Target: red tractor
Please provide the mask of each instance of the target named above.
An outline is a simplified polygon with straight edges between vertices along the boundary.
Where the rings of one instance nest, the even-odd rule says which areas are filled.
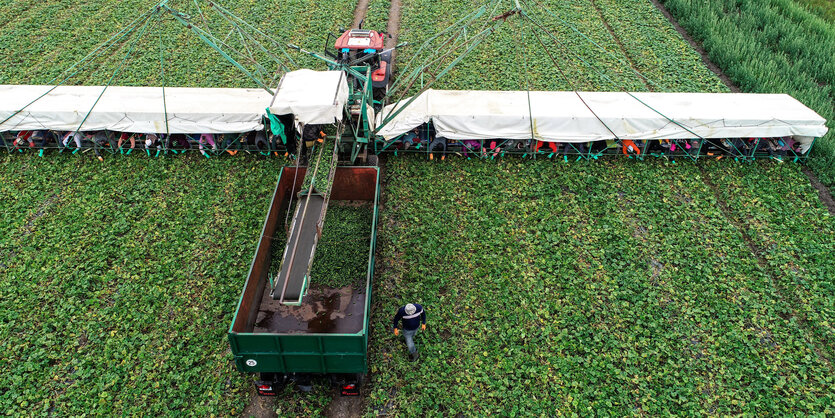
[[[372,71],[372,86],[375,100],[382,100],[386,95],[390,77],[392,52],[384,49],[385,34],[377,31],[360,29],[352,29],[344,32],[336,41],[334,46],[336,50],[337,62],[352,66],[365,65],[370,66]]]

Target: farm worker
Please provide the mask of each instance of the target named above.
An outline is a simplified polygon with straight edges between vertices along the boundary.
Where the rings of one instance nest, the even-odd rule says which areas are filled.
[[[685,149],[689,150],[692,148],[697,148],[697,151],[700,146],[700,143],[698,139],[694,139],[690,140],[685,140]]]
[[[434,159],[433,153],[437,148],[441,148],[442,155],[441,160],[445,159],[445,155],[447,148],[447,139],[443,137],[439,136],[432,140],[429,146],[429,153],[430,161]]]
[[[418,135],[420,134],[417,127],[403,135],[402,140],[401,140],[404,145],[404,150],[408,150],[410,147],[416,143],[419,144],[422,142],[420,137]]]
[[[205,156],[207,155],[204,150],[204,146],[208,147],[209,146],[214,150],[218,149],[217,148],[214,136],[213,134],[203,134],[198,138],[198,143],[199,149],[201,154]]]
[[[575,142],[571,143],[567,143],[565,149],[565,154],[569,154],[571,149],[575,149],[573,150],[578,154],[582,155],[587,153],[586,142]]]
[[[269,155],[271,148],[270,144],[268,140],[264,131],[257,131],[255,134],[255,138],[254,140],[256,148],[262,155]]]
[[[122,132],[117,143],[117,148],[122,149],[122,144],[126,142],[126,141],[130,143],[130,148],[128,154],[135,148],[135,142],[136,134],[126,133],[128,132]]]
[[[623,142],[622,140],[623,148],[623,154],[625,155],[629,155],[632,153],[639,155],[641,154],[640,148],[636,145],[634,141],[630,140],[624,140]]]
[[[76,131],[77,132],[69,132],[62,137],[62,143],[64,147],[68,147],[68,143],[72,140],[76,144],[76,148],[79,149],[82,147],[82,141],[85,137],[85,135],[81,133]]]
[[[468,152],[466,151],[470,150],[474,151],[478,151],[481,149],[481,145],[480,141],[476,140],[464,140],[463,143],[464,147],[463,152],[464,157],[469,157]]]
[[[29,139],[30,147],[34,145],[40,148],[44,148],[48,143],[50,139],[50,132],[43,130],[39,130],[33,132]]]
[[[399,335],[398,323],[402,322],[403,333],[409,353],[411,361],[415,361],[420,357],[414,342],[414,338],[419,327],[425,331],[426,327],[426,314],[423,308],[420,304],[415,304],[409,303],[402,307],[398,310],[393,322],[393,331],[395,336]]]
[[[160,139],[158,135],[154,133],[148,133],[144,135],[146,138],[144,142],[146,150],[151,150],[153,147],[158,149],[162,148],[162,144]]]
[[[547,145],[550,149],[552,153],[556,154],[558,151],[557,144],[554,142],[547,142]],[[539,153],[540,149],[545,143],[546,142],[537,140],[535,148],[535,153]]]
[[[242,143],[245,145],[246,135],[241,135],[237,137],[231,134],[221,134],[217,139],[222,145],[228,154],[233,156],[237,154]]]
[[[181,134],[171,134],[168,138],[168,148],[173,149],[176,147],[182,148],[182,152],[191,148],[191,146],[185,135]]]
[[[31,148],[34,147],[34,142],[32,138],[33,131],[20,131],[17,136],[16,141],[14,142],[16,149],[28,142],[28,146]]]
[[[101,161],[103,159],[99,151],[99,147],[103,148],[108,147],[113,147],[112,141],[106,131],[99,131],[93,135],[94,145],[95,143],[94,150],[97,158]]]

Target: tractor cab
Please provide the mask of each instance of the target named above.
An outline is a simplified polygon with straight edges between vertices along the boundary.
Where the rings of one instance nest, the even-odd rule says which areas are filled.
[[[361,29],[352,29],[346,31],[336,39],[334,46],[336,53],[337,62],[351,66],[364,65],[370,66],[372,71],[371,79],[375,99],[380,99],[385,96],[390,77],[391,51],[384,50],[384,43],[385,34],[377,31]]]

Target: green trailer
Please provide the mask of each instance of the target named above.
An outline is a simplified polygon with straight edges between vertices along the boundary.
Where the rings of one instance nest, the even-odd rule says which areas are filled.
[[[328,376],[341,385],[344,394],[356,394],[361,381],[367,371],[367,348],[379,194],[379,169],[375,167],[338,167],[335,172],[331,197],[332,205],[346,204],[355,209],[369,210],[367,229],[367,266],[364,277],[360,277],[353,286],[327,287],[318,283],[327,282],[322,276],[308,278],[310,284],[299,304],[283,304],[269,296],[272,285],[271,267],[282,254],[276,248],[285,245],[288,215],[301,187],[306,171],[304,167],[283,167],[277,183],[260,239],[228,336],[236,367],[239,371],[260,374],[255,384],[260,395],[273,395],[285,384],[294,380],[301,389],[309,388],[311,377],[319,375]],[[337,245],[358,245],[350,242]]]

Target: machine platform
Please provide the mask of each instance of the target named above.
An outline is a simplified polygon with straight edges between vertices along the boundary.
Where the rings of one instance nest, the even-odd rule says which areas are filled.
[[[276,279],[273,298],[282,300],[284,304],[300,303],[308,284],[308,273],[315,253],[315,249],[319,235],[317,225],[325,208],[325,198],[321,194],[313,193],[313,194],[301,196],[296,207],[287,244],[284,251],[283,260],[280,272]]]

